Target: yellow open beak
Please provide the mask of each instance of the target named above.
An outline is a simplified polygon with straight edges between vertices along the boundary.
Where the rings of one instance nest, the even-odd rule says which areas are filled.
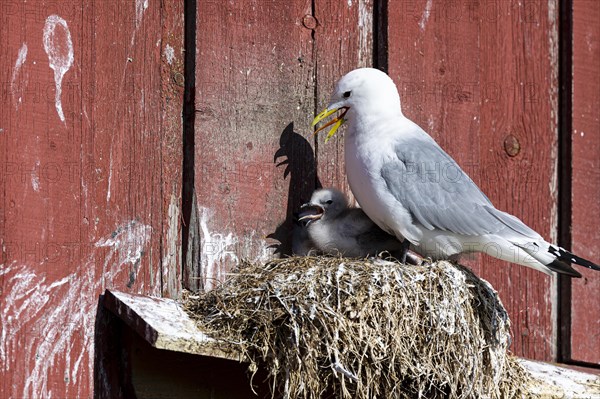
[[[332,108],[331,110],[327,108],[314,118],[312,125],[313,127],[318,123],[329,116],[340,110],[344,111],[339,115],[320,127],[314,132],[315,135],[322,130],[332,125],[333,125],[326,138],[325,143],[335,134],[338,129],[345,121],[344,116],[349,109],[348,107]]]

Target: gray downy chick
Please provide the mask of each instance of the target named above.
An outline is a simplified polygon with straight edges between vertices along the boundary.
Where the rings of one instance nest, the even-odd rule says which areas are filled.
[[[375,256],[382,252],[386,251],[398,259],[402,258],[403,248],[402,243],[393,236],[383,231],[359,208],[351,208],[345,195],[337,189],[329,188],[314,191],[310,201],[302,206],[298,215],[298,221],[304,224],[310,242],[320,253],[328,255],[341,255],[347,257],[359,257]],[[412,254],[408,260],[416,264]]]

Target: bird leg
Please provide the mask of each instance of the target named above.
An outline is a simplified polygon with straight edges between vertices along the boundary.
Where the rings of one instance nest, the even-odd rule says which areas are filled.
[[[407,256],[409,250],[410,244],[410,243],[406,238],[402,241],[400,251],[400,259],[399,259],[402,264],[406,264]]]

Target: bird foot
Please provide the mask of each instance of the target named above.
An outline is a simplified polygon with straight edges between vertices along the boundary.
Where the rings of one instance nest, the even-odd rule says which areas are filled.
[[[401,244],[400,252],[400,256],[399,260],[402,264],[406,264],[407,260],[407,256],[409,251],[410,243],[407,239],[404,239]]]

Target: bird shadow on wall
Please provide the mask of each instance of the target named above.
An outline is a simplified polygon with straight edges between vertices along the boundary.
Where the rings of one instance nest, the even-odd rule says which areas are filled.
[[[274,154],[274,162],[277,168],[284,167],[283,172],[284,180],[289,178],[288,197],[285,221],[278,226],[275,231],[266,237],[280,241],[269,248],[275,248],[275,254],[281,257],[292,254],[292,234],[294,227],[294,212],[298,211],[301,205],[309,200],[313,191],[318,188],[323,188],[317,175],[317,168],[315,156],[313,149],[308,140],[294,131],[294,125],[291,121],[280,134],[279,148]]]

